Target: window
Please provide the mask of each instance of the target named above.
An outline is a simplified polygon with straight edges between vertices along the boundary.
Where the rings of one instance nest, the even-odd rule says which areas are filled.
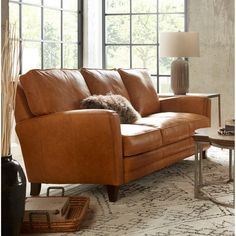
[[[173,59],[171,58],[159,58],[158,39],[159,32],[176,31],[185,31],[186,27],[186,0],[103,0],[103,23],[104,27],[103,40],[103,64],[104,68],[114,68],[118,67],[129,68],[148,68],[158,92],[170,92],[170,65]]]
[[[20,41],[22,47],[21,64],[21,73],[24,73],[33,68],[40,68],[44,69],[51,68],[78,68],[82,66],[82,21],[81,17],[82,5],[82,0],[13,0],[9,0],[9,17],[12,24],[16,23]]]

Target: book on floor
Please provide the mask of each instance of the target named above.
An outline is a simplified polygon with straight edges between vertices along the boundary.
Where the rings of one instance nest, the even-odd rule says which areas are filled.
[[[235,127],[235,120],[233,119],[229,119],[231,120],[226,120],[225,123],[225,130],[228,131],[233,131],[234,133]]]

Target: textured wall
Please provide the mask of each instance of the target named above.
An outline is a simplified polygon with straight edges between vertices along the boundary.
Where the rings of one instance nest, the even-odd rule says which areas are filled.
[[[189,31],[195,31],[199,32],[200,38],[200,58],[189,58],[190,66],[190,92],[215,92],[221,94],[222,116],[223,126],[225,119],[234,118],[234,104],[235,100],[234,95],[234,0],[188,0],[188,27]],[[217,99],[212,99],[212,107],[213,125],[217,125]]]

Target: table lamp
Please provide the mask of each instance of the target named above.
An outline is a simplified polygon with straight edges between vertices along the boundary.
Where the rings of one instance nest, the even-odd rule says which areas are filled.
[[[200,55],[199,48],[199,34],[196,32],[161,32],[160,35],[160,57],[177,57],[177,59],[172,62],[171,67],[171,89],[175,95],[183,95],[187,93],[189,89],[189,70],[188,61],[184,60],[183,57],[197,57]]]

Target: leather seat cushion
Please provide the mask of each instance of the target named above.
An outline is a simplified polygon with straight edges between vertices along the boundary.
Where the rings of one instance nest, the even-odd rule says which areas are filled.
[[[190,136],[192,136],[195,130],[199,128],[205,127],[209,127],[210,125],[210,121],[208,117],[201,115],[192,113],[176,112],[162,112],[164,113],[159,113],[153,114],[149,116],[150,118],[161,117],[167,117],[171,119],[171,117],[180,120],[185,120],[188,124],[189,126]]]
[[[45,70],[35,69],[28,72],[20,77],[20,81],[28,103],[30,110],[33,115],[43,115],[56,112],[79,109],[81,100],[91,95],[84,79],[81,74],[78,70],[73,70],[51,69]]]
[[[180,141],[181,140],[191,137],[193,134],[195,129],[197,129],[201,127],[207,127],[211,124],[208,118],[204,116],[196,114],[190,113],[162,112],[164,113],[158,113],[142,118],[135,122],[135,124],[143,125],[148,126],[159,128],[161,132],[163,145],[165,145]]]
[[[122,80],[120,75],[116,70],[108,69],[93,69],[81,68],[80,71],[82,74],[88,86],[91,93],[91,94],[96,95],[105,95],[109,93],[116,94],[120,95],[130,100],[128,93]]]
[[[123,156],[129,156],[136,155],[142,153],[148,152],[154,150],[158,148],[162,145],[162,138],[161,134],[160,129],[153,127],[143,125],[127,124],[121,124],[121,129],[123,148]]]

